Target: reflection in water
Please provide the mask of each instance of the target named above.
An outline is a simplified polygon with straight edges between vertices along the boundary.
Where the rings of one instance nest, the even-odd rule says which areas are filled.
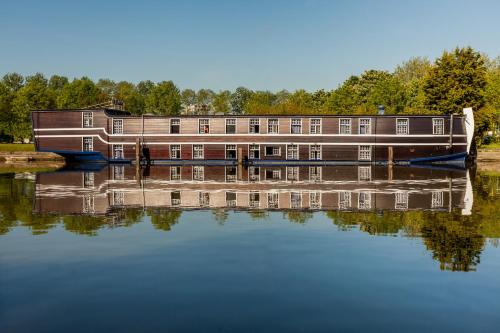
[[[157,230],[170,231],[186,209],[211,209],[210,216],[221,225],[227,222],[229,210],[244,210],[254,219],[265,219],[271,210],[281,211],[285,220],[303,225],[319,214],[324,214],[341,230],[357,229],[373,235],[399,235],[409,237],[421,237],[427,249],[443,270],[462,271],[474,270],[479,263],[481,253],[487,241],[495,245],[500,234],[498,200],[499,178],[495,176],[474,176],[474,207],[471,199],[468,170],[431,169],[397,166],[390,168],[379,166],[250,167],[246,169],[229,166],[155,166],[137,171],[134,166],[112,165],[98,170],[70,170],[32,175],[1,176],[0,181],[0,212],[1,216],[0,233],[4,234],[16,227],[27,227],[36,235],[46,233],[60,223],[65,230],[84,235],[96,235],[100,229],[130,226],[147,218]]]

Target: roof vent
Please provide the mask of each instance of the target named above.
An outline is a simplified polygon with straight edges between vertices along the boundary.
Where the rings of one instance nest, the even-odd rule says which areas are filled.
[[[384,115],[385,113],[385,109],[384,105],[379,105],[378,108],[378,115]]]

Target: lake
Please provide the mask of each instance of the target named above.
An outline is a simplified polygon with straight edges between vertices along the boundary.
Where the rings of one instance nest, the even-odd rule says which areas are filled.
[[[0,332],[330,332],[334,331],[435,332],[497,332],[500,324],[500,175],[460,169],[395,166],[390,168],[381,166],[267,166],[245,168],[232,166],[153,166],[141,169],[122,165],[96,166],[72,166],[56,172],[0,174]]]

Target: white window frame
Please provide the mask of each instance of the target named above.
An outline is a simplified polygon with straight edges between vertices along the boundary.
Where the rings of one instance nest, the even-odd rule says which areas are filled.
[[[267,146],[264,146],[264,154],[266,157],[269,156],[274,157],[281,156],[281,146],[271,145]],[[273,148],[273,154],[267,154],[267,148],[269,147]],[[274,149],[277,148],[278,150],[278,154],[274,154]]]
[[[124,130],[124,124],[123,119],[112,118],[112,134],[123,134]],[[117,128],[116,123],[120,123],[122,124],[118,127]]]
[[[235,191],[226,191],[225,194],[226,203],[226,207],[237,207],[237,192]],[[228,194],[230,194],[234,195],[234,199],[228,200]]]
[[[274,209],[279,209],[279,193],[277,192],[268,192],[267,195],[267,208]]]
[[[179,118],[171,118],[170,121],[169,133],[172,134],[180,134],[181,132],[181,119]],[[172,130],[172,126],[178,126],[179,128],[179,129],[178,133],[173,133]],[[178,124],[174,124],[173,121],[178,122]]]
[[[321,209],[322,205],[322,197],[321,192],[317,191],[315,192],[310,192],[309,195],[309,208],[312,209]]]
[[[125,166],[123,165],[113,165],[111,170],[112,172],[112,179],[115,180],[124,180],[125,178]]]
[[[294,135],[298,135],[302,134],[302,118],[290,118],[290,134]],[[300,130],[298,133],[294,133],[292,130],[294,126],[299,126]],[[294,125],[294,121],[296,121],[299,123]]]
[[[281,180],[281,170],[279,169],[265,169],[264,173],[265,179],[266,180]],[[267,172],[269,172],[271,173],[271,177],[268,178],[267,176]]]
[[[113,190],[112,193],[112,205],[115,206],[124,206],[125,202],[125,192],[121,190]]]
[[[93,112],[82,112],[82,128],[93,128]],[[86,122],[86,116],[90,116],[88,118],[89,120],[87,124]]]
[[[293,209],[301,209],[302,207],[303,201],[302,194],[303,193],[294,191],[295,192],[290,192],[290,208]],[[297,201],[297,195],[299,200]],[[295,196],[296,198],[292,198]]]
[[[205,169],[204,165],[194,165],[192,169],[192,177],[193,181],[204,181],[204,177],[205,173],[204,174]]]
[[[95,213],[95,205],[94,194],[92,193],[87,193],[83,195],[82,200],[82,213],[85,214]]]
[[[399,135],[409,135],[409,118],[396,118],[396,134]],[[400,132],[400,127],[398,123],[400,121],[406,121],[406,131],[404,132]]]
[[[248,171],[248,180],[252,182],[259,181],[260,181],[260,172],[261,170],[259,166],[249,166]],[[257,170],[257,173],[255,174],[251,174],[251,171],[254,171]]]
[[[444,135],[445,127],[445,123],[444,118],[432,118],[433,131],[433,135]],[[440,131],[435,130],[438,128],[442,128],[441,129]],[[436,124],[436,122],[441,122],[441,124]]]
[[[322,160],[322,150],[323,146],[321,145],[316,144],[312,144],[310,145],[309,146],[309,159],[312,160]],[[319,147],[319,158],[313,158],[312,154],[313,150],[313,148],[317,148],[315,147]]]
[[[237,159],[238,155],[237,157],[238,148],[236,144],[226,144],[225,147],[225,158],[228,159]],[[228,157],[228,147],[232,147],[232,146],[236,147],[234,148],[235,153],[234,156],[236,157],[232,158]],[[233,149],[229,149],[232,150],[233,150]]]
[[[286,159],[289,160],[299,160],[299,145],[297,144],[288,144],[286,147]],[[290,155],[289,147],[296,147],[296,149],[292,150],[296,152],[296,156],[294,159],[294,156],[295,154]]]
[[[249,118],[249,122],[248,133],[251,134],[260,134],[260,118]],[[259,131],[252,131],[252,126],[258,126]],[[256,121],[256,123],[252,124],[252,121]]]
[[[363,210],[370,210],[371,208],[371,192],[359,192],[358,195],[358,209]],[[362,198],[363,196],[363,201],[361,200]]]
[[[371,135],[372,131],[371,126],[371,118],[359,118],[358,131],[359,134],[362,135]],[[361,133],[361,129],[363,125],[364,126],[368,129],[366,132],[367,133]],[[369,123],[365,124],[362,124],[363,121],[367,121]]]
[[[372,146],[370,145],[359,145],[358,148],[358,160],[361,161],[371,161],[372,159]],[[362,148],[366,148],[367,147],[370,149],[368,150],[362,150]],[[363,155],[367,153],[368,151],[368,155]]]
[[[396,211],[397,210],[407,210],[408,208],[409,195],[407,191],[399,191],[395,193],[395,200],[394,202]]]
[[[371,170],[371,166],[358,166],[358,181],[364,182],[367,181],[371,181],[372,179]]]
[[[210,134],[210,126],[211,128],[210,119],[208,118],[201,118],[199,119],[198,120],[198,133],[201,134]],[[202,128],[201,126],[208,126],[208,131],[206,132],[203,130],[202,132]],[[202,120],[204,122],[206,121],[207,123],[202,124]],[[202,127],[204,128],[206,127]]]
[[[95,184],[95,173],[93,172],[83,172],[83,187],[86,188],[94,188]]]
[[[193,144],[192,147],[192,153],[193,159],[204,159],[204,145],[202,144]],[[201,150],[199,149],[201,146]],[[201,156],[200,154],[201,151]]]
[[[259,208],[260,206],[260,192],[256,191],[254,191],[249,193],[249,207],[252,208]],[[258,200],[255,200],[256,199]]]
[[[236,182],[237,180],[238,174],[238,170],[236,166],[228,165],[229,166],[225,166],[225,182]],[[228,173],[228,169],[231,168],[235,170],[235,174],[233,175],[229,175]]]
[[[181,149],[182,149],[180,144],[171,144],[169,147],[169,153],[170,159],[181,159]],[[178,157],[173,157],[173,156],[172,152],[174,151],[173,148],[175,147],[179,147],[175,151],[178,151]]]
[[[299,181],[300,175],[300,170],[298,166],[287,166],[286,169],[286,180],[289,181]],[[291,170],[293,172],[291,172],[293,176],[294,177],[289,177],[290,173]]]
[[[431,198],[431,207],[434,208],[443,208],[444,206],[444,192],[442,191],[432,191]]]
[[[170,198],[171,206],[176,207],[181,205],[182,200],[181,195],[181,191],[177,190],[175,191],[171,191],[170,194]],[[179,198],[173,198],[173,194],[175,193],[177,193],[179,194]]]
[[[310,118],[309,131],[311,135],[321,135],[322,133],[322,118]],[[315,120],[319,121],[319,124],[314,124],[313,126],[313,121],[317,121]],[[316,130],[317,127],[319,127],[319,130]],[[314,130],[313,132],[313,128],[315,128]]]
[[[112,144],[112,158],[115,159],[124,159],[124,148],[123,144]],[[116,154],[117,151],[121,151],[121,157],[117,157]]]
[[[352,119],[350,118],[339,118],[339,134],[342,135],[351,135],[352,133]],[[348,126],[348,131],[346,131],[345,134],[342,130],[343,126]],[[343,121],[347,121],[349,123],[347,124],[342,124]]]
[[[235,118],[226,118],[225,121],[225,133],[228,134],[236,134],[237,132],[237,119]],[[234,124],[228,124],[232,126],[234,125],[234,133],[228,133],[227,131],[228,121],[234,121]]]
[[[82,137],[82,151],[94,151],[93,144],[93,137]],[[86,139],[91,141],[88,142],[90,142],[89,149],[85,149],[85,143]]]
[[[250,144],[248,149],[249,153],[249,159],[260,159],[260,144]],[[255,151],[258,151],[258,157],[255,157]],[[257,147],[257,149],[254,148]]]
[[[274,135],[279,134],[279,118],[268,118],[267,121],[267,130],[268,134]],[[276,124],[270,125],[270,121],[275,121],[278,123]],[[276,131],[270,131],[270,129],[274,127],[275,125],[276,127]]]
[[[211,199],[210,192],[203,191],[199,191],[201,192],[198,192],[199,206],[202,207],[210,207],[210,203]]]
[[[310,166],[309,169],[309,181],[312,182],[317,182],[322,181],[322,166]],[[320,172],[315,172],[315,174],[313,174],[313,170],[314,171],[317,170]]]
[[[352,208],[352,192],[350,191],[342,191],[338,192],[338,204],[339,210],[348,210]]]
[[[170,166],[170,180],[173,181],[180,181],[182,177],[182,170],[181,166]],[[173,170],[176,170],[174,173]]]

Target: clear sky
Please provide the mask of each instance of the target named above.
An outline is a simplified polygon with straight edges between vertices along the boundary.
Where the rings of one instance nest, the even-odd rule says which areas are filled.
[[[468,45],[493,57],[500,55],[500,0],[471,1],[455,0],[344,1],[296,0],[196,1],[192,0],[162,1],[136,0],[132,1],[90,0],[41,1],[3,0],[0,6],[0,74],[15,71],[24,75],[36,72],[65,75],[71,78],[85,75],[93,79],[106,78],[136,82],[147,79],[155,81],[172,80],[181,88],[235,89],[238,85],[260,90],[333,89],[350,75],[362,73],[366,69],[392,70],[398,64],[414,56],[423,56],[433,59],[441,54],[443,50]]]

